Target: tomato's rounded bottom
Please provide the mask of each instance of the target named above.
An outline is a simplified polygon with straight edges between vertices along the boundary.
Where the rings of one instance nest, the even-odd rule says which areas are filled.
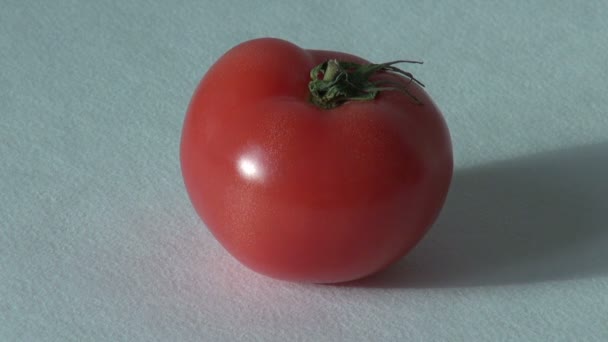
[[[345,259],[340,263],[330,262],[332,261],[305,264],[300,261],[288,260],[277,258],[272,262],[256,260],[252,259],[250,254],[246,255],[239,255],[237,251],[233,254],[229,249],[224,246],[231,256],[235,258],[241,265],[254,272],[267,277],[283,281],[324,285],[352,285],[385,272],[398,262],[407,256],[410,252],[424,236],[424,233],[413,240],[408,240],[407,246],[396,253],[389,255],[385,258],[378,258],[382,253],[372,249],[368,251],[376,256],[371,257],[366,260],[358,259],[349,260]]]
[[[264,276],[282,281],[302,283],[307,283],[319,285],[334,286],[349,286],[351,285],[356,286],[357,284],[380,275],[392,267],[400,260],[406,256],[404,255],[389,263],[375,270],[360,274],[355,275],[321,279],[313,276],[306,277],[305,275],[298,277],[289,277],[261,272],[245,265],[244,266],[253,271]]]

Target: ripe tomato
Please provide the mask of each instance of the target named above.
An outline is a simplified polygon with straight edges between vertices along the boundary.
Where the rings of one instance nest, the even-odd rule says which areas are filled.
[[[452,176],[453,162],[449,133],[441,113],[416,80],[391,64],[377,65],[345,53],[303,49],[284,40],[264,38],[242,43],[224,54],[209,70],[195,91],[185,118],[181,143],[181,165],[186,188],[195,209],[208,228],[226,250],[243,264],[260,273],[280,279],[321,283],[343,282],[363,277],[386,267],[407,253],[423,236],[435,220],[444,202]]]

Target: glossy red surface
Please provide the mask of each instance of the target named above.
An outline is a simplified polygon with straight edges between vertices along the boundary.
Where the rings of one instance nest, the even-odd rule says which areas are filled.
[[[255,271],[281,279],[324,283],[339,282],[360,278],[382,269],[408,252],[422,237],[436,218],[444,202],[452,174],[452,152],[449,134],[441,113],[423,89],[412,83],[408,87],[425,105],[417,105],[400,91],[382,92],[375,100],[367,102],[350,102],[330,110],[319,109],[308,101],[309,72],[316,65],[330,58],[363,62],[359,57],[336,52],[304,50],[283,40],[261,39],[241,44],[228,52],[217,61],[203,78],[193,97],[185,119],[181,144],[181,159],[184,181],[194,207],[208,228],[230,254]],[[389,75],[381,75],[401,82],[406,82],[405,78]]]

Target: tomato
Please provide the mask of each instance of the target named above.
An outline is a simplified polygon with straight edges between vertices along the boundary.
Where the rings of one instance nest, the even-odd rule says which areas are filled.
[[[449,133],[442,114],[422,87],[412,76],[391,64],[373,64],[347,53],[303,49],[285,40],[262,38],[241,43],[224,54],[206,73],[193,95],[184,122],[180,151],[181,166],[185,185],[193,206],[207,227],[226,250],[243,264],[260,273],[284,280],[320,283],[343,282],[363,277],[383,269],[403,256],[417,244],[436,219],[444,203],[453,172],[452,148]]]

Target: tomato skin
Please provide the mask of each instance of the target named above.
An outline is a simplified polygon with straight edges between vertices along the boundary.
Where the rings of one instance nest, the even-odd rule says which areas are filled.
[[[213,65],[201,81],[192,98],[183,127],[180,155],[184,181],[193,206],[208,228],[226,250],[243,264],[260,273],[284,280],[323,283],[343,282],[367,276],[386,267],[410,251],[424,235],[437,217],[445,200],[453,172],[452,149],[448,130],[440,111],[422,88],[411,82],[407,87],[424,105],[418,105],[400,91],[381,92],[373,101],[351,101],[332,109],[321,109],[308,101],[309,72],[314,66],[330,58],[362,63],[366,60],[345,53],[302,49],[286,41],[270,38],[262,38],[243,43],[230,50]],[[407,83],[405,78],[383,73],[377,77]]]

